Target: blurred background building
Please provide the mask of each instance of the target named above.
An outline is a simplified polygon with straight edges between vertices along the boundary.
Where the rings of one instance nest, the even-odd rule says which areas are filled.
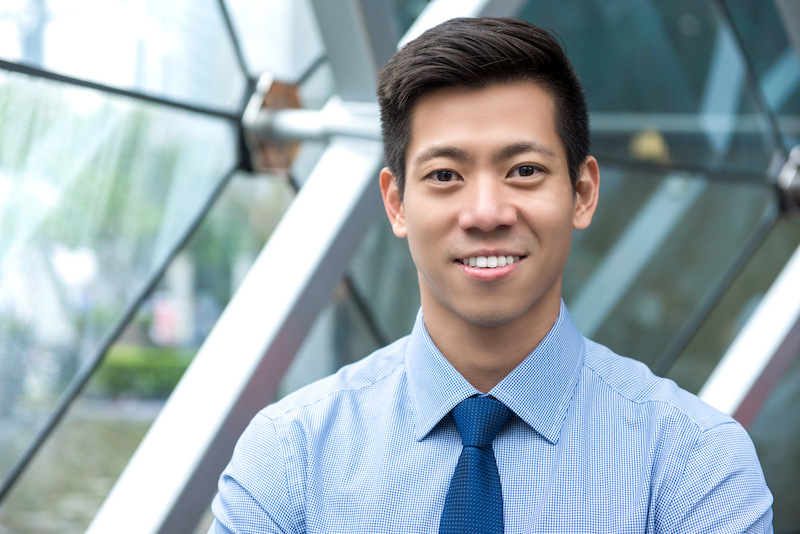
[[[800,35],[800,0],[6,0],[0,4],[0,533],[206,532],[217,477],[243,428],[260,407],[408,333],[419,305],[416,274],[404,242],[395,238],[382,215],[376,177],[382,161],[373,77],[400,43],[453,16],[498,15],[520,17],[556,32],[579,72],[590,104],[593,150],[603,174],[600,206],[591,228],[575,234],[563,296],[583,334],[647,365],[737,418],[750,431],[774,496],[775,530],[780,533],[800,532],[800,302],[800,148]]]

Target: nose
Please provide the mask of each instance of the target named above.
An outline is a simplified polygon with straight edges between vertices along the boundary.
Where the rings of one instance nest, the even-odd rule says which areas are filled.
[[[459,225],[465,230],[476,229],[486,232],[490,232],[501,227],[511,226],[517,222],[517,211],[511,200],[510,192],[501,180],[486,177],[486,179],[474,179],[464,191],[463,205],[459,214]]]

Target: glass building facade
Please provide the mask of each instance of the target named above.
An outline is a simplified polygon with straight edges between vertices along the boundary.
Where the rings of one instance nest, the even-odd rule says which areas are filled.
[[[408,333],[420,304],[415,269],[405,243],[394,237],[382,213],[376,184],[381,158],[374,76],[398,44],[445,18],[486,14],[521,17],[554,32],[563,43],[584,85],[591,115],[592,151],[601,165],[601,202],[591,227],[575,234],[565,277],[563,297],[582,333],[704,397],[754,320],[768,313],[798,314],[799,285],[779,286],[787,307],[766,306],[793,263],[800,243],[797,180],[789,153],[800,141],[800,12],[789,0],[470,0],[217,0],[156,2],[151,0],[13,0],[0,7],[0,533],[103,532],[124,507],[150,510],[136,477],[166,472],[161,508],[139,532],[205,532],[215,480],[242,428],[258,408]],[[752,371],[731,413],[747,426],[774,495],[775,532],[800,531],[800,494],[793,484],[800,468],[800,318],[791,315],[762,368]],[[174,475],[151,454],[167,441],[187,463],[173,462]],[[279,260],[292,252],[310,265]]]

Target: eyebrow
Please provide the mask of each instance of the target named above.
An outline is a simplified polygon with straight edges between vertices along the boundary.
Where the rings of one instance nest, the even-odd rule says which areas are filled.
[[[546,146],[535,142],[520,142],[502,148],[493,158],[495,162],[501,162],[523,153],[534,152],[556,159],[557,155],[553,150]]]
[[[546,146],[535,142],[521,142],[510,145],[504,147],[493,156],[493,161],[496,163],[506,160],[523,153],[532,152],[539,153],[552,158],[556,158],[557,154],[553,150]],[[451,146],[434,146],[416,156],[412,161],[412,165],[416,166],[435,158],[442,157],[464,162],[471,162],[473,158],[467,151]]]
[[[470,162],[472,158],[467,151],[451,146],[434,146],[423,152],[415,157],[412,162],[412,165],[416,166],[435,158],[442,157],[464,162]]]

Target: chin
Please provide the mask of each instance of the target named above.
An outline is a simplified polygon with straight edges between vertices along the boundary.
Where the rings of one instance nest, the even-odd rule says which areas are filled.
[[[505,325],[512,322],[521,316],[523,312],[508,310],[486,310],[465,312],[460,314],[463,319],[473,325],[481,327],[497,327]]]

